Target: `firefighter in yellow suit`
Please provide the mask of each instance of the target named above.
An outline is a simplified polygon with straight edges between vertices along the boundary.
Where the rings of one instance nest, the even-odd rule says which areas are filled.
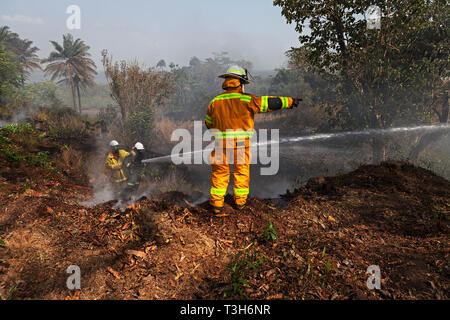
[[[241,209],[245,206],[249,192],[251,149],[250,140],[252,136],[254,127],[254,115],[256,114],[297,107],[300,100],[289,97],[279,97],[267,96],[257,97],[253,95],[244,93],[244,85],[249,83],[247,70],[236,65],[227,68],[227,73],[218,76],[225,79],[221,87],[226,91],[213,99],[208,106],[205,122],[208,129],[212,129],[215,140],[215,147],[210,157],[212,168],[212,178],[210,194],[210,200],[214,213],[219,214],[224,204],[224,200],[229,182],[229,166],[230,162],[227,157],[233,157],[234,198],[237,209]],[[226,151],[231,149],[231,153]]]
[[[115,139],[110,142],[111,151],[108,155],[106,159],[105,165],[111,172],[111,177],[113,184],[113,189],[116,197],[119,195],[123,188],[127,179],[122,168],[123,160],[130,155],[130,153],[120,148],[119,149],[119,144]]]

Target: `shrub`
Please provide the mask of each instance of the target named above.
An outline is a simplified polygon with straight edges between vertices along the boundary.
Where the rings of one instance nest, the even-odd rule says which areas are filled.
[[[43,123],[47,127],[49,135],[55,138],[70,139],[78,139],[88,135],[88,122],[86,118],[78,114],[77,112],[70,108],[64,107],[58,107],[56,108],[42,108],[32,116],[34,120]]]
[[[128,139],[130,139],[133,141],[148,141],[153,134],[154,129],[153,124],[154,115],[152,110],[148,108],[141,108],[137,111],[132,113],[128,118],[125,123],[125,131]]]
[[[257,272],[260,267],[264,264],[267,259],[267,257],[259,253],[257,249],[253,248],[252,252],[248,249],[240,252],[233,256],[231,263],[227,266],[230,273],[228,277],[228,286],[223,293],[224,297],[237,294],[243,296],[243,287],[250,285],[248,279],[250,278],[251,274]]]

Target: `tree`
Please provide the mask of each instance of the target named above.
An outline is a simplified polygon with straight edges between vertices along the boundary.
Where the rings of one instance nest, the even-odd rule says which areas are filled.
[[[191,58],[188,66],[178,68],[174,65],[171,70],[175,80],[175,93],[171,98],[167,106],[166,110],[175,115],[189,119],[200,119],[204,117],[204,113],[211,99],[221,91],[221,86],[222,80],[217,76],[223,73],[228,65],[236,63],[251,70],[252,66],[251,62],[243,60],[235,60],[230,58],[226,52],[220,53],[213,53],[213,57],[208,58],[203,61],[195,57]]]
[[[201,63],[200,59],[194,56],[194,57],[191,58],[189,62],[189,65],[192,67],[199,66]]]
[[[80,39],[74,40],[72,34],[67,34],[63,36],[63,44],[61,45],[55,41],[50,41],[56,50],[52,51],[47,59],[46,59],[41,62],[49,64],[45,67],[45,75],[51,75],[51,80],[62,79],[57,83],[64,83],[70,85],[72,92],[73,104],[75,111],[77,108],[76,93],[78,96],[78,110],[80,114],[82,110],[80,94],[80,87],[86,87],[95,85],[93,78],[97,74],[95,64],[90,58],[89,47]]]
[[[113,99],[118,103],[121,113],[122,128],[128,131],[137,138],[142,138],[143,135],[149,136],[152,129],[153,114],[158,107],[164,104],[173,90],[172,74],[168,72],[156,72],[153,68],[146,69],[140,65],[137,61],[126,62],[128,61],[113,62],[107,50],[102,50],[102,61],[107,79]]]
[[[59,108],[63,107],[63,103],[62,99],[58,96],[58,89],[55,83],[51,82],[37,82],[39,83],[28,84],[24,86],[22,92],[26,96],[28,101],[27,107],[31,110],[35,111],[41,108],[51,109],[52,108]]]
[[[432,88],[442,87],[444,79],[448,76],[448,17],[449,9],[445,1],[406,0],[384,1],[339,1],[275,0],[273,4],[282,7],[282,15],[286,17],[288,23],[294,22],[299,34],[301,48],[294,48],[288,53],[292,63],[308,67],[321,73],[328,82],[336,84],[332,87],[333,97],[327,95],[324,104],[328,113],[332,115],[329,124],[348,129],[383,128],[405,123],[429,121],[432,108],[424,102],[432,93]],[[381,30],[367,30],[365,21],[361,18],[368,7],[374,4],[379,6],[382,13]],[[378,141],[374,141],[374,160],[378,161],[381,157],[383,147]],[[303,33],[307,22],[311,32]]]
[[[4,46],[0,45],[0,119],[9,119],[27,102],[21,94],[19,88],[22,88],[22,76],[20,72],[20,64],[15,61],[13,54],[6,50]]]
[[[158,68],[162,69],[166,67],[166,63],[164,59],[160,59],[162,60],[159,60],[156,66]]]
[[[34,42],[25,39],[25,40],[18,41],[16,46],[18,49],[17,55],[17,59],[20,65],[20,70],[22,77],[22,84],[24,84],[26,79],[31,73],[35,69],[41,70],[40,61],[36,53],[39,49],[31,44]]]
[[[11,97],[14,93],[16,88],[20,87],[20,82],[21,78],[19,69],[20,67],[18,63],[14,61],[13,56],[2,46],[0,46],[0,103],[1,113],[4,114],[6,113],[7,106]]]
[[[0,29],[0,44],[4,45],[7,50],[12,53],[14,60],[19,63],[19,71],[21,74],[21,80],[22,86],[26,79],[30,74],[32,70],[37,69],[41,69],[40,60],[36,53],[39,49],[33,45],[32,47],[33,42],[29,40],[25,39],[21,39],[17,33],[11,32],[8,26],[2,26]]]

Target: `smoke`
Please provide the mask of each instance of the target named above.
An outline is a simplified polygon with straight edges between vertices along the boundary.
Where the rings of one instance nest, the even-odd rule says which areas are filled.
[[[97,137],[94,144],[95,151],[88,161],[88,175],[89,181],[93,188],[93,197],[80,203],[82,206],[91,207],[113,201],[117,201],[113,206],[114,209],[124,210],[133,203],[142,198],[150,198],[157,194],[161,186],[161,183],[143,181],[137,194],[133,195],[130,200],[124,201],[118,198],[112,185],[108,170],[105,166],[106,157],[110,151],[109,143],[110,139],[107,137]],[[176,178],[172,178],[172,184],[176,182]]]
[[[114,194],[111,186],[109,185],[100,186],[97,184],[94,188],[94,197],[86,201],[79,203],[83,206],[87,207],[91,207],[108,202],[112,200],[115,200],[113,194]]]
[[[306,183],[310,178],[320,176],[332,176],[347,173],[364,164],[374,163],[373,154],[373,138],[378,139],[385,150],[384,160],[393,160],[408,161],[409,152],[421,135],[431,132],[441,131],[445,133],[450,131],[450,125],[439,125],[435,126],[425,126],[403,127],[384,129],[375,129],[360,131],[353,131],[285,137],[279,140],[280,162],[280,168],[277,174],[273,176],[263,176],[259,174],[261,165],[252,165],[251,169],[250,190],[250,196],[262,198],[276,198],[285,193],[287,189],[293,189]],[[450,162],[447,166],[442,159],[450,159],[449,140],[444,134],[440,140],[429,146],[425,155],[413,164],[427,168],[444,177],[450,178]],[[211,168],[208,164],[186,166],[188,174],[186,180],[200,188],[203,196],[192,204],[197,204],[207,200],[209,193]],[[147,162],[170,162],[171,156],[162,156],[152,159],[148,159]],[[232,193],[232,186],[233,180],[231,174],[228,193]],[[181,182],[177,187],[185,189]],[[197,151],[192,151],[192,155]]]
[[[0,120],[0,128],[2,128],[10,124],[16,124],[23,121],[24,120],[28,117],[28,113],[24,110],[21,111],[17,113],[12,116],[11,120],[6,121]]]
[[[320,176],[332,176],[346,173],[356,169],[363,164],[373,163],[372,150],[374,137],[380,140],[386,149],[385,160],[393,160],[408,161],[408,153],[420,135],[429,132],[441,131],[445,132],[450,131],[450,125],[422,126],[319,134],[297,136],[281,138],[278,143],[280,154],[280,165],[279,172],[272,176],[263,176],[259,174],[261,165],[257,164],[251,166],[250,196],[261,198],[277,198],[288,191],[305,184],[310,178]],[[209,199],[211,168],[209,164],[193,165],[181,165],[165,172],[162,168],[171,168],[171,155],[152,158],[146,160],[148,170],[160,173],[159,180],[153,177],[144,179],[141,184],[140,192],[129,201],[118,201],[114,204],[114,208],[123,210],[128,206],[143,197],[147,198],[158,197],[167,192],[176,191],[186,194],[187,204],[196,205],[203,203]],[[105,139],[98,138],[96,142],[97,153],[90,161],[89,177],[94,188],[94,197],[81,204],[85,206],[93,206],[114,200],[114,193],[104,168],[104,161],[109,150],[108,143]],[[441,159],[450,159],[450,143],[444,134],[441,139],[437,141],[427,149],[427,156],[430,161],[422,159],[415,164],[428,168],[445,177],[450,178],[450,162],[447,168]],[[228,192],[232,194],[233,188],[233,176],[230,170],[231,175]]]
[[[94,193],[92,198],[81,203],[82,206],[90,207],[98,205],[115,199],[113,188],[110,180],[106,172],[105,163],[109,148],[108,142],[106,138],[97,137],[95,141],[95,151],[92,155],[90,159],[88,159],[89,166],[88,167],[88,175],[90,184],[93,186],[93,193]]]

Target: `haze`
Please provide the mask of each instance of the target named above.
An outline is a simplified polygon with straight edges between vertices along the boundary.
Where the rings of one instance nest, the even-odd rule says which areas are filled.
[[[181,65],[186,65],[191,57],[196,56],[201,59],[211,57],[213,52],[228,52],[231,58],[251,60],[255,70],[272,70],[281,66],[287,61],[283,53],[294,46],[298,46],[298,37],[293,25],[287,25],[279,7],[274,7],[271,0],[219,1],[196,0],[186,1],[178,0],[156,1],[141,0],[117,1],[97,0],[59,1],[43,0],[39,1],[13,0],[2,0],[0,4],[0,25],[7,25],[22,37],[32,40],[39,49],[39,58],[47,57],[53,48],[49,40],[62,41],[62,35],[69,32],[85,41],[91,48],[91,53],[97,66],[101,67],[100,56],[101,49],[107,49],[118,59],[131,59],[135,58],[149,66],[154,66],[161,59]],[[75,4],[81,8],[81,30],[68,30],[65,22],[69,16],[66,12],[67,6]]]

